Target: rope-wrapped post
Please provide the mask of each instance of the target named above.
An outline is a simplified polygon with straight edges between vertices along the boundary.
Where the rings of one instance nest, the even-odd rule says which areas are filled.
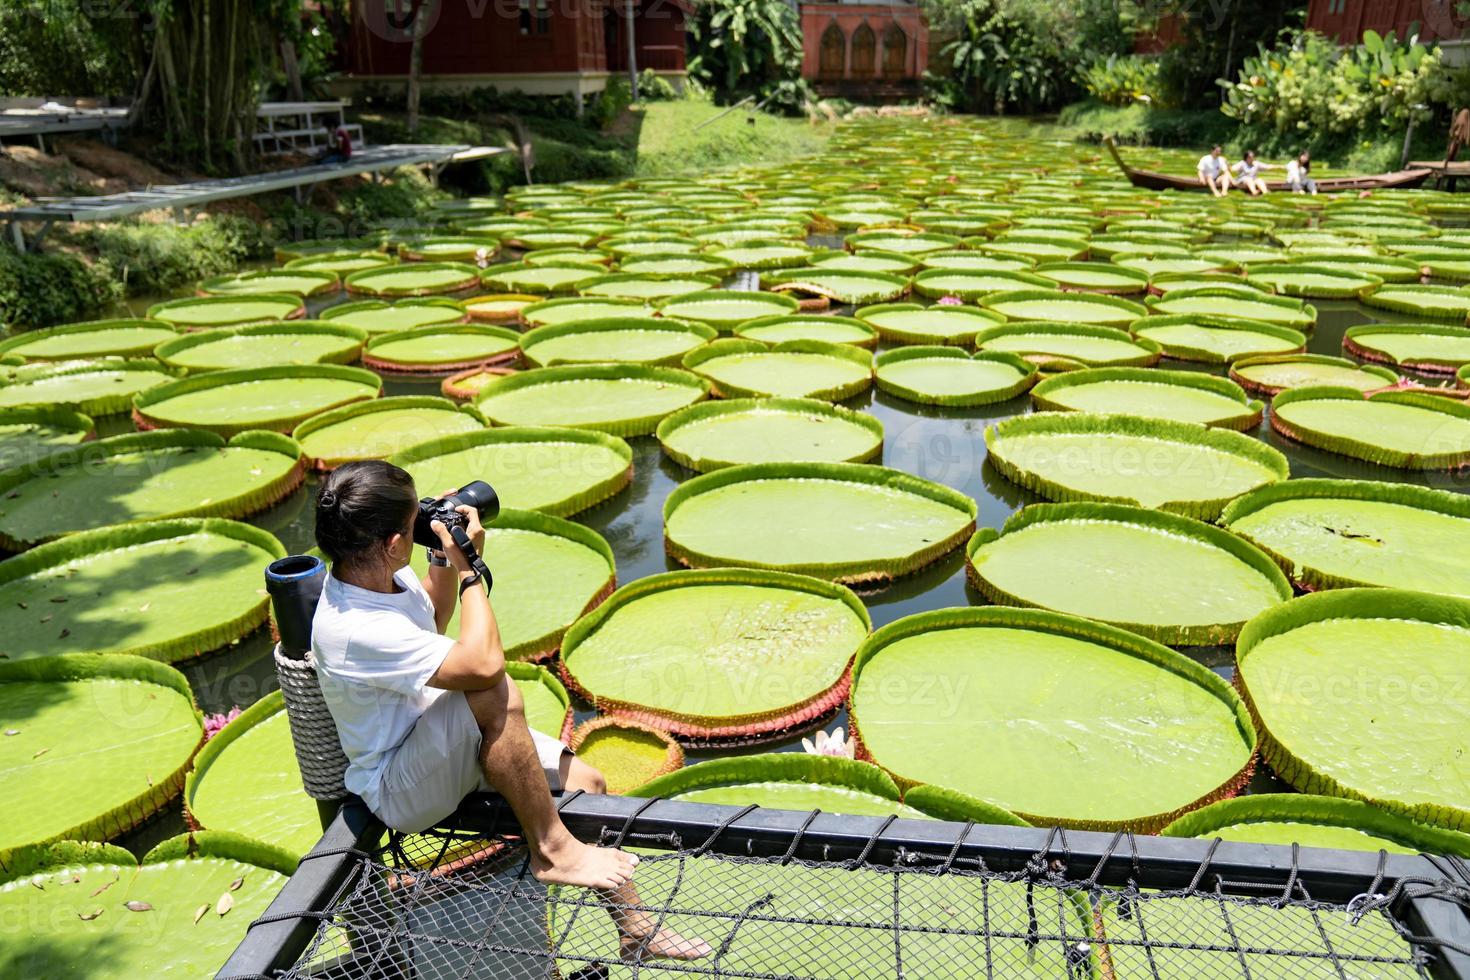
[[[311,622],[326,574],[326,565],[312,556],[292,556],[273,562],[264,573],[280,641],[274,650],[274,661],[305,791],[316,800],[324,828],[333,819],[341,802],[349,795],[343,780],[348,763],[341,746],[335,723],[323,698],[310,647]]]

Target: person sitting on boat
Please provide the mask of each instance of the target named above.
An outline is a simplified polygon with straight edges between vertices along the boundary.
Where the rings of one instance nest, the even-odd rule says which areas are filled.
[[[1229,169],[1220,145],[1215,145],[1206,156],[1201,157],[1197,167],[1197,171],[1200,182],[1210,189],[1211,193],[1219,198],[1225,196],[1229,189],[1231,182]]]
[[[1310,156],[1308,151],[1304,150],[1286,164],[1286,181],[1292,192],[1299,193],[1317,194],[1317,184],[1310,176]]]
[[[1249,192],[1251,196],[1260,196],[1266,194],[1268,190],[1265,180],[1258,174],[1260,170],[1269,169],[1270,165],[1258,161],[1253,150],[1246,150],[1241,160],[1232,167],[1237,182]]]

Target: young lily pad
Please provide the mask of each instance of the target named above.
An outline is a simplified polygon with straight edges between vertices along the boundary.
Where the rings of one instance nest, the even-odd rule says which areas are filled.
[[[386,458],[416,444],[461,433],[480,431],[487,424],[478,411],[469,406],[456,405],[447,399],[425,396],[396,396],[353,403],[315,415],[297,425],[292,434],[301,447],[304,459],[316,469],[327,470],[353,460]]]
[[[795,293],[826,298],[839,304],[869,304],[895,300],[909,291],[908,276],[874,271],[863,271],[821,267],[812,268],[784,270],[765,274],[761,279],[762,286],[778,294]],[[766,315],[774,315],[774,311],[766,311]]]
[[[897,303],[862,307],[855,311],[854,316],[877,330],[882,340],[900,344],[973,346],[976,333],[1000,322],[999,316],[970,307],[947,305],[922,306],[916,303]]]
[[[485,285],[500,290],[541,295],[573,293],[582,285],[605,275],[607,271],[601,265],[590,263],[569,263],[553,265],[522,262],[497,265],[485,269],[481,277]]]
[[[0,473],[0,547],[17,552],[56,537],[111,524],[186,516],[241,517],[269,507],[295,490],[303,478],[300,447],[291,439],[273,432],[245,432],[229,441],[213,433],[187,430],[162,430],[154,432],[130,433],[55,451],[38,460]]]
[[[544,666],[520,660],[509,660],[506,664],[506,672],[522,695],[527,723],[531,729],[561,740],[568,738],[572,719],[570,696],[557,676]],[[613,590],[610,578],[605,589],[599,596],[598,602]],[[558,643],[562,631],[556,633]],[[539,571],[538,565],[531,566]]]
[[[307,297],[336,291],[340,285],[336,274],[324,271],[268,269],[213,277],[205,280],[199,285],[200,294],[207,296],[236,296],[266,294],[294,294]]]
[[[177,336],[176,328],[159,321],[140,319],[114,319],[71,324],[17,334],[0,341],[0,355],[17,355],[29,361],[59,361],[103,357],[137,357],[150,355],[158,344]]]
[[[982,351],[1014,353],[1044,367],[1066,370],[1082,366],[1148,366],[1157,363],[1161,356],[1159,345],[1152,340],[1132,337],[1122,329],[1084,324],[1065,324],[1046,322],[1020,322],[986,327],[975,336],[976,346]]]
[[[523,307],[520,312],[520,320],[529,327],[557,325],[587,320],[611,318],[654,318],[654,311],[641,299],[581,297],[563,297],[537,302]]]
[[[1470,543],[1470,504],[1465,495],[1404,484],[1351,480],[1298,479],[1253,491],[1232,502],[1222,514],[1221,523],[1277,558],[1296,584],[1307,590],[1363,586],[1402,588],[1470,597],[1470,563],[1460,545]]]
[[[1214,520],[1229,501],[1245,492],[1289,478],[1288,461],[1280,452],[1242,433],[1189,423],[1115,415],[1099,415],[1073,412],[1011,417],[985,431],[989,462],[1010,480],[1050,500],[1115,502],[1155,508],[1204,520]]]
[[[723,332],[728,332],[741,323],[760,317],[793,313],[800,309],[798,301],[788,296],[772,293],[741,290],[704,290],[675,296],[658,304],[661,315],[705,323]]]
[[[824,716],[840,705],[848,690],[848,665],[871,625],[861,601],[845,587],[802,576],[754,569],[718,569],[655,574],[626,585],[568,630],[562,645],[561,669],[568,686],[605,714],[659,727],[690,740],[743,739],[776,734]],[[768,676],[775,684],[750,683],[756,676]]]
[[[71,409],[93,417],[112,415],[128,411],[135,395],[172,381],[175,375],[174,370],[154,360],[99,359],[91,362],[72,362],[21,369],[8,381],[0,382],[0,408],[27,406],[48,406]]]
[[[362,353],[363,365],[380,371],[424,375],[452,374],[472,367],[511,363],[518,359],[520,334],[508,328],[477,324],[461,324],[419,328],[376,335],[367,341]]]
[[[894,775],[901,785],[928,783],[983,797],[1038,825],[1154,831],[1190,808],[1234,792],[1248,779],[1256,745],[1249,715],[1229,684],[1205,667],[1152,641],[1112,626],[1048,611],[993,607],[936,610],[906,617],[879,629],[865,642],[854,663],[849,714],[863,753]],[[986,751],[966,751],[980,739]]]
[[[1287,354],[1242,358],[1231,363],[1229,376],[1251,394],[1270,396],[1287,389],[1318,385],[1350,387],[1362,391],[1374,390],[1398,382],[1398,375],[1388,369],[1372,365],[1360,365],[1346,358],[1309,354]]]
[[[620,436],[651,434],[661,419],[676,410],[704,399],[709,394],[709,383],[695,374],[677,369],[635,364],[592,364],[541,368],[495,379],[483,387],[475,403],[482,413],[496,425],[563,426],[592,429]]]
[[[380,301],[366,301],[343,304],[329,308],[320,314],[320,319],[342,324],[375,334],[426,326],[464,322],[466,312],[450,300],[429,298],[416,300],[412,299],[391,303]]]
[[[828,401],[840,401],[866,390],[872,383],[872,355],[866,350],[848,345],[829,344],[816,341],[789,341],[770,347],[758,342],[731,338],[712,342],[689,353],[682,361],[684,367],[709,380],[714,396],[738,398],[767,396],[822,399]]]
[[[1383,285],[1384,281],[1377,276],[1344,268],[1287,262],[1247,268],[1247,281],[1271,292],[1295,297],[1325,299],[1352,299]]]
[[[1470,292],[1452,287],[1409,284],[1386,284],[1378,288],[1365,292],[1360,298],[1365,305],[1398,313],[1421,316],[1433,320],[1448,321],[1463,325],[1470,314]]]
[[[1148,274],[1119,265],[1106,265],[1101,263],[1049,262],[1037,266],[1033,273],[1062,289],[1118,295],[1141,294],[1147,290],[1149,282]]]
[[[602,717],[583,723],[573,731],[568,745],[577,756],[604,776],[608,792],[622,794],[655,778],[680,769],[684,763],[684,752],[677,742],[666,732],[651,726],[611,717]]]
[[[1317,321],[1316,308],[1290,297],[1268,295],[1248,286],[1236,290],[1220,286],[1200,289],[1184,289],[1172,290],[1161,296],[1150,296],[1146,302],[1151,313],[1164,315],[1227,317],[1261,321],[1309,332]]]
[[[393,457],[390,461],[406,469],[427,494],[479,478],[492,483],[505,507],[540,511],[557,516],[569,516],[599,503],[627,486],[632,478],[632,449],[620,438],[584,429],[511,427],[482,430],[443,437],[415,445]]]
[[[95,424],[90,417],[63,407],[41,406],[0,408],[0,471],[31,463],[58,449],[72,446],[91,438],[95,432]]]
[[[917,294],[930,298],[954,297],[969,302],[974,302],[992,293],[1021,289],[1029,287],[1048,288],[1053,285],[1052,281],[1026,271],[978,270],[964,270],[944,268],[927,270],[918,274],[913,281],[913,289]]]
[[[812,341],[849,344],[871,350],[877,346],[879,335],[877,329],[853,317],[803,313],[756,318],[734,328],[734,337],[772,345],[792,341]]]
[[[238,326],[255,323],[300,318],[305,316],[305,305],[302,296],[283,294],[249,294],[240,296],[220,296],[171,300],[149,306],[146,316],[185,330]]]
[[[685,355],[714,339],[718,332],[708,325],[666,317],[657,318],[612,316],[592,319],[579,319],[534,328],[520,337],[521,350],[529,363],[536,367],[569,363],[620,362],[665,365],[676,365]]]
[[[193,376],[148,389],[133,398],[133,418],[139,428],[192,427],[231,436],[250,429],[269,429],[286,433],[308,417],[345,404],[377,397],[383,384],[380,378],[368,370],[337,365],[295,365],[210,372]]]
[[[1266,322],[1226,317],[1187,314],[1150,316],[1139,319],[1130,326],[1132,335],[1156,342],[1168,358],[1209,363],[1228,363],[1243,357],[1302,352],[1306,344],[1306,336],[1299,330]]]
[[[1122,327],[1145,315],[1147,311],[1142,305],[1111,296],[1038,289],[1030,290],[1021,289],[992,293],[981,300],[981,306],[1014,321],[1039,321]]]
[[[1470,406],[1450,398],[1419,392],[1390,390],[1368,395],[1356,389],[1319,386],[1284,391],[1274,397],[1271,414],[1271,428],[1286,437],[1324,450],[1395,468],[1417,470],[1451,469],[1470,463]]]
[[[1470,856],[1470,835],[1422,824],[1361,801],[1306,794],[1265,793],[1222,800],[1178,818],[1160,832],[1163,837],[1216,838],[1227,841],[1279,845],[1299,844],[1308,847],[1403,854],[1423,853]]]
[[[367,336],[365,332],[340,323],[299,320],[260,324],[183,334],[159,344],[154,352],[159,361],[181,370],[194,372],[300,364],[350,364],[358,359]]]
[[[128,653],[165,661],[185,660],[216,649],[242,637],[265,620],[267,599],[260,589],[262,567],[286,552],[273,535],[249,525],[216,518],[188,518],[136,523],[87,531],[42,545],[0,563],[0,649],[11,661],[64,653]]]
[[[956,548],[971,533],[976,513],[975,501],[951,489],[897,470],[872,465],[844,463],[764,463],[723,468],[682,483],[669,494],[663,507],[666,551],[680,562],[699,567],[734,565],[796,572],[847,582],[881,582],[916,571]]]
[[[476,297],[462,301],[458,304],[465,312],[471,322],[500,324],[505,323],[515,323],[520,320],[521,310],[540,301],[540,297],[527,294],[500,293]]]
[[[1464,750],[1464,718],[1470,715],[1470,697],[1460,679],[1470,647],[1470,600],[1395,589],[1340,589],[1300,597],[1259,615],[1243,629],[1236,649],[1236,679],[1261,732],[1262,754],[1275,773],[1302,792],[1357,798],[1425,823],[1461,830],[1470,827],[1470,763]],[[1371,737],[1363,738],[1364,719],[1372,719]]]
[[[1264,407],[1260,401],[1250,400],[1240,386],[1231,381],[1198,372],[1121,367],[1085,369],[1063,373],[1043,380],[1032,389],[1033,403],[1040,409],[1140,416],[1188,422],[1239,430],[1251,429],[1261,421]]]
[[[967,546],[967,572],[972,583],[989,600],[1002,605],[1033,606],[1107,622],[1167,645],[1214,645],[1232,642],[1247,619],[1292,596],[1291,584],[1268,555],[1242,539],[1203,522],[1158,511],[1116,504],[1067,503],[1030,505],[1011,517],[1000,531],[982,527]]]
[[[181,788],[188,763],[202,737],[202,722],[186,678],[171,667],[134,657],[65,655],[0,665],[0,710],[13,734],[0,741],[0,770],[6,773],[7,797],[16,808],[0,831],[0,864],[11,864],[15,849],[62,839],[109,839],[128,831],[164,806]],[[5,903],[5,888],[0,885],[0,907]]]
[[[1344,352],[1366,360],[1385,363],[1427,373],[1452,373],[1470,361],[1470,328],[1440,324],[1388,324],[1372,323],[1347,328],[1342,342]]]
[[[471,264],[450,262],[414,262],[373,268],[350,274],[342,282],[349,293],[386,298],[428,296],[458,292],[480,286],[480,271]]]
[[[959,407],[969,407],[1004,401],[1025,392],[1036,382],[1038,374],[1036,366],[1012,353],[983,351],[970,356],[953,346],[913,346],[897,348],[878,355],[874,366],[877,386],[887,393],[912,402]]]
[[[663,277],[634,274],[615,273],[599,276],[579,284],[577,291],[583,297],[617,298],[627,298],[645,302],[653,302],[698,292],[708,291],[719,285],[719,280],[711,276],[687,276]]]
[[[883,425],[873,416],[812,399],[761,398],[708,401],[687,407],[666,417],[659,425],[656,434],[666,454],[681,465],[700,473],[747,463],[784,462],[864,462],[882,453]]]

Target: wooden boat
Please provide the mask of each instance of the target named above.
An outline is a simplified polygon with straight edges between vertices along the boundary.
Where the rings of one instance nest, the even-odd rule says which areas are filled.
[[[1316,179],[1317,191],[1324,194],[1393,188],[1413,188],[1422,185],[1432,172],[1429,168],[1416,167],[1409,169],[1380,174]],[[1105,136],[1104,142],[1116,163],[1134,186],[1152,190],[1172,190],[1196,192],[1207,192],[1208,188],[1195,177],[1174,175],[1129,167],[1123,160],[1113,139]],[[1290,192],[1290,186],[1284,181],[1267,181],[1269,191]]]

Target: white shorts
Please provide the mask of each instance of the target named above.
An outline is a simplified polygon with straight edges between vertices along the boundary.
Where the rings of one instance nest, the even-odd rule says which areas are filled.
[[[373,812],[390,828],[407,833],[422,831],[449,816],[468,793],[493,790],[485,781],[480,762],[482,734],[464,693],[452,690],[443,694],[420,716],[383,771]],[[571,753],[563,742],[534,730],[530,731],[542,769],[553,792],[561,789],[560,767],[563,756]]]

